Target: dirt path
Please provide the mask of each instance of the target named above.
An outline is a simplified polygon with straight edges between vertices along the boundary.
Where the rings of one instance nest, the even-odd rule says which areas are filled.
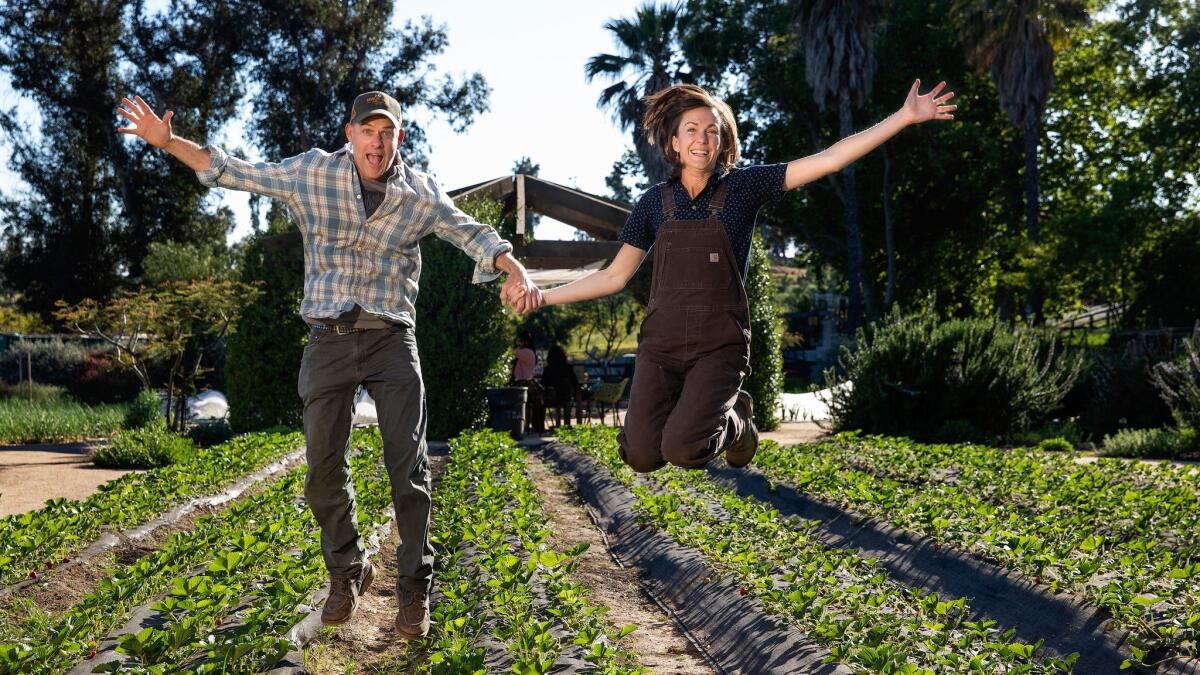
[[[589,548],[580,558],[574,577],[588,587],[595,601],[608,607],[607,619],[618,627],[630,624],[637,625],[637,630],[622,641],[623,646],[639,656],[639,663],[655,673],[685,673],[689,675],[714,672],[701,658],[694,648],[679,632],[674,624],[643,592],[635,570],[618,566],[607,551],[599,530],[593,524],[585,508],[563,478],[531,455],[527,460],[528,470],[543,499],[543,509],[555,532],[549,541],[556,550],[567,550],[581,543],[589,543]]]
[[[83,443],[13,446],[0,446],[0,517],[41,508],[46,500],[56,498],[83,499],[94,493],[99,485],[129,472],[125,470],[96,468],[89,462],[88,453],[93,444]]]
[[[776,431],[764,432],[760,434],[760,439],[769,439],[785,446],[822,440],[832,435],[829,430],[822,427],[816,422],[807,421],[805,422],[784,422]]]
[[[305,647],[305,665],[312,673],[396,673],[405,672],[399,664],[403,663],[408,644],[396,636],[394,624],[397,607],[394,590],[397,574],[397,562],[396,549],[400,542],[394,525],[387,539],[382,542],[378,553],[370,558],[376,573],[372,587],[362,596],[353,621],[334,629],[325,629],[313,643]],[[435,483],[448,458],[444,443],[430,442],[430,468]],[[437,505],[434,504],[433,518],[437,519]]]

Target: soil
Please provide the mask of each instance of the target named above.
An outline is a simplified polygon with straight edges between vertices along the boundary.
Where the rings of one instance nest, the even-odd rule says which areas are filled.
[[[101,581],[112,576],[114,566],[125,567],[158,550],[175,534],[193,531],[197,520],[205,516],[218,514],[254,495],[261,493],[299,463],[293,461],[283,470],[247,488],[236,499],[214,506],[203,503],[176,520],[158,527],[140,539],[122,541],[107,552],[69,566],[42,572],[45,581],[25,588],[6,598],[0,599],[0,614],[27,602],[56,618],[95,590]]]
[[[820,441],[830,437],[832,433],[817,422],[806,421],[802,422],[784,422],[776,431],[764,432],[760,433],[760,439],[770,439],[784,446]]]
[[[636,570],[618,566],[608,552],[600,532],[592,522],[585,507],[563,477],[557,474],[537,459],[531,456],[527,458],[528,470],[543,499],[543,509],[555,532],[549,540],[555,550],[566,550],[585,542],[590,546],[580,558],[573,577],[588,588],[594,601],[608,607],[607,619],[614,626],[636,625],[638,629],[622,640],[621,646],[637,655],[640,664],[654,673],[681,673],[694,674],[715,672],[702,659],[694,647],[678,630],[675,625],[643,591]]]
[[[397,607],[394,586],[397,575],[396,549],[400,541],[394,525],[376,553],[370,559],[375,568],[375,578],[371,587],[360,599],[356,614],[350,622],[333,630],[326,629],[316,641],[305,648],[306,665],[311,672],[328,673],[402,672],[397,663],[402,661],[409,644],[398,637],[395,631],[394,622]],[[433,452],[436,444],[430,443],[430,469],[435,482],[448,457],[444,452]],[[436,503],[433,517],[437,518]]]
[[[0,517],[21,513],[42,507],[46,500],[55,498],[84,499],[93,494],[100,485],[128,473],[128,470],[94,468],[87,456],[93,445],[90,441],[80,443],[0,446]]]

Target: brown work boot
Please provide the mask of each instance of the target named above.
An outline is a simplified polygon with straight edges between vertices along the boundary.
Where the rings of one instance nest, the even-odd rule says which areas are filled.
[[[359,598],[370,586],[374,577],[374,569],[369,561],[364,559],[360,573],[357,577],[351,576],[335,576],[331,578],[330,591],[322,611],[322,623],[327,626],[334,626],[344,624],[352,618],[356,610]]]
[[[741,437],[734,443],[726,449],[726,462],[731,466],[737,468],[747,466],[752,460],[757,450],[759,438],[758,431],[753,421],[753,400],[746,391],[739,391],[735,405],[735,409],[740,405],[746,421],[746,426]]]
[[[398,610],[395,621],[395,627],[401,638],[408,640],[418,640],[427,636],[430,626],[430,609],[427,590],[424,585],[411,586],[397,581],[397,588]]]

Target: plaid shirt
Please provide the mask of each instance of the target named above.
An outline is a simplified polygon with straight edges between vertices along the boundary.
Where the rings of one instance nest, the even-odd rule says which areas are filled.
[[[196,174],[203,185],[254,192],[284,202],[298,220],[305,247],[305,283],[300,315],[312,319],[335,318],[358,304],[368,312],[415,327],[415,309],[421,266],[419,240],[432,233],[458,247],[476,262],[473,283],[488,282],[500,276],[494,265],[496,256],[513,249],[492,227],[480,224],[457,208],[452,200],[430,176],[407,167],[400,159],[387,179],[387,196],[373,215],[367,219],[350,144],[333,153],[315,149],[277,163],[248,163],[211,146],[212,163],[209,168]]]

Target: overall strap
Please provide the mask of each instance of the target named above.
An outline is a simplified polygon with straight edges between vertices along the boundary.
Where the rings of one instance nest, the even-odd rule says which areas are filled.
[[[728,190],[728,181],[720,181],[709,201],[708,206],[710,217],[717,217],[723,208]]]
[[[676,209],[677,209],[672,186],[670,180],[660,184],[659,187],[663,210],[666,222],[672,220]]]

